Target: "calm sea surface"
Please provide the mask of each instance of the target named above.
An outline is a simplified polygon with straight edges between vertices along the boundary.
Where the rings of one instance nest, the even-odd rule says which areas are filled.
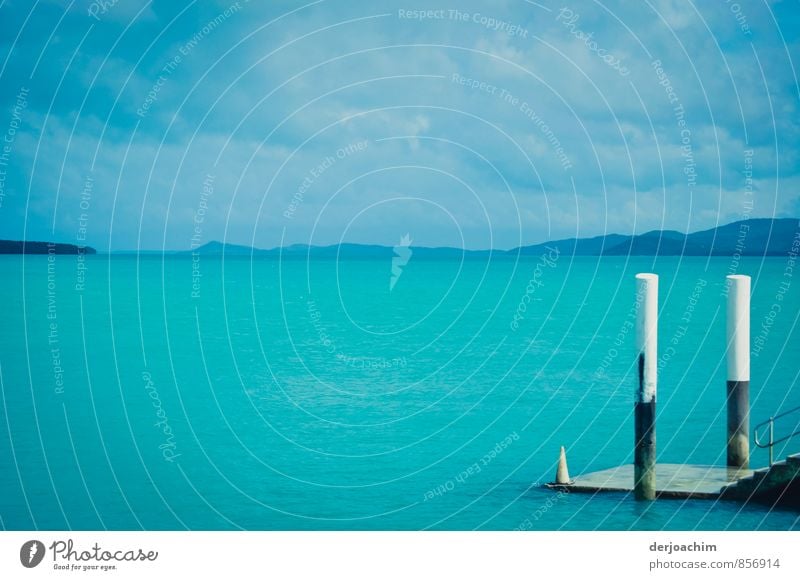
[[[538,486],[553,479],[560,445],[566,445],[572,475],[632,462],[633,432],[635,273],[654,270],[660,277],[658,461],[725,464],[725,275],[733,270],[752,276],[752,424],[800,403],[800,272],[786,271],[787,259],[611,258],[530,257],[524,260],[416,261],[413,254],[394,280],[390,260],[252,260],[248,258],[91,256],[82,262],[72,256],[2,256],[0,360],[0,526],[6,529],[611,529],[786,529],[800,527],[797,512],[773,511],[726,502],[666,500],[641,505],[624,494],[556,494]],[[755,450],[752,463],[764,466],[767,452]],[[800,451],[798,437],[777,455]],[[791,421],[776,430],[788,432],[798,425]]]

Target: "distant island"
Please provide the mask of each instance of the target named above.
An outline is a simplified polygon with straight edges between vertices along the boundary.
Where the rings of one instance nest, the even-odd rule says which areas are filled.
[[[96,254],[96,249],[86,246],[80,246],[72,244],[32,241],[0,240],[0,254],[47,254],[51,253],[58,254]]]
[[[580,256],[735,256],[784,256],[800,243],[800,220],[796,218],[756,218],[728,224],[711,229],[688,234],[669,230],[657,230],[637,235],[610,234],[588,238],[573,238],[558,240],[506,250],[465,250],[449,247],[411,247],[415,259],[424,258],[441,259],[498,256],[538,256],[552,248],[558,249],[560,254]],[[395,250],[389,246],[357,244],[339,244],[327,246],[314,246],[299,244],[269,249],[261,249],[215,241],[181,253],[186,254],[267,257],[362,258],[392,258]]]
[[[752,256],[756,257],[784,256],[797,249],[800,242],[800,218],[754,218],[688,234],[670,230],[656,230],[637,235],[609,234],[587,238],[572,238],[557,240],[505,250],[466,250],[450,247],[410,247],[415,259],[436,259],[537,256],[554,248],[564,255],[587,256]],[[347,243],[324,246],[298,244],[268,249],[212,241],[193,250],[174,251],[132,250],[114,251],[114,255],[175,255],[238,256],[276,258],[333,258],[356,259],[390,258],[396,253],[392,246]],[[49,242],[31,242],[0,240],[0,254],[49,254],[51,249]],[[57,254],[97,254],[95,248],[56,243],[51,250]]]
[[[668,230],[657,230],[633,236],[614,234],[589,238],[561,240],[512,250],[511,253],[540,254],[545,246],[556,247],[563,253],[590,256],[606,255],[687,256],[784,256],[791,250],[796,236],[800,235],[799,218],[753,218],[689,234]]]

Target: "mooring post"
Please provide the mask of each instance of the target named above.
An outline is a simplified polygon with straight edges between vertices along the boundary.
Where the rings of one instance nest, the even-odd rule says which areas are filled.
[[[637,298],[638,309],[637,317],[638,384],[635,401],[634,497],[639,500],[655,500],[656,490],[656,438],[655,423],[657,376],[657,327],[658,305],[658,276],[654,274],[636,274]]]
[[[751,281],[750,276],[740,275],[728,275],[727,279],[728,287],[727,310],[727,466],[747,469],[749,465],[749,392],[750,370],[750,303]]]

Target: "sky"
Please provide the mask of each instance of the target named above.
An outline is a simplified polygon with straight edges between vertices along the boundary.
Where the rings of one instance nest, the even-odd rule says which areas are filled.
[[[745,218],[800,216],[798,37],[800,33],[800,2],[651,0],[639,2],[416,2],[276,1],[0,0],[0,238],[56,241],[89,245],[101,250],[180,250],[216,240],[265,248],[293,244],[375,243],[394,246],[407,234],[413,245],[504,249],[556,239],[666,229],[694,232]]]

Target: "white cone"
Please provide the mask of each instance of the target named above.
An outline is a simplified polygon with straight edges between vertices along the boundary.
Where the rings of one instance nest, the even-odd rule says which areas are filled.
[[[565,447],[561,445],[560,451],[560,455],[557,470],[556,479],[555,483],[565,485],[571,482],[569,475],[566,457]]]

